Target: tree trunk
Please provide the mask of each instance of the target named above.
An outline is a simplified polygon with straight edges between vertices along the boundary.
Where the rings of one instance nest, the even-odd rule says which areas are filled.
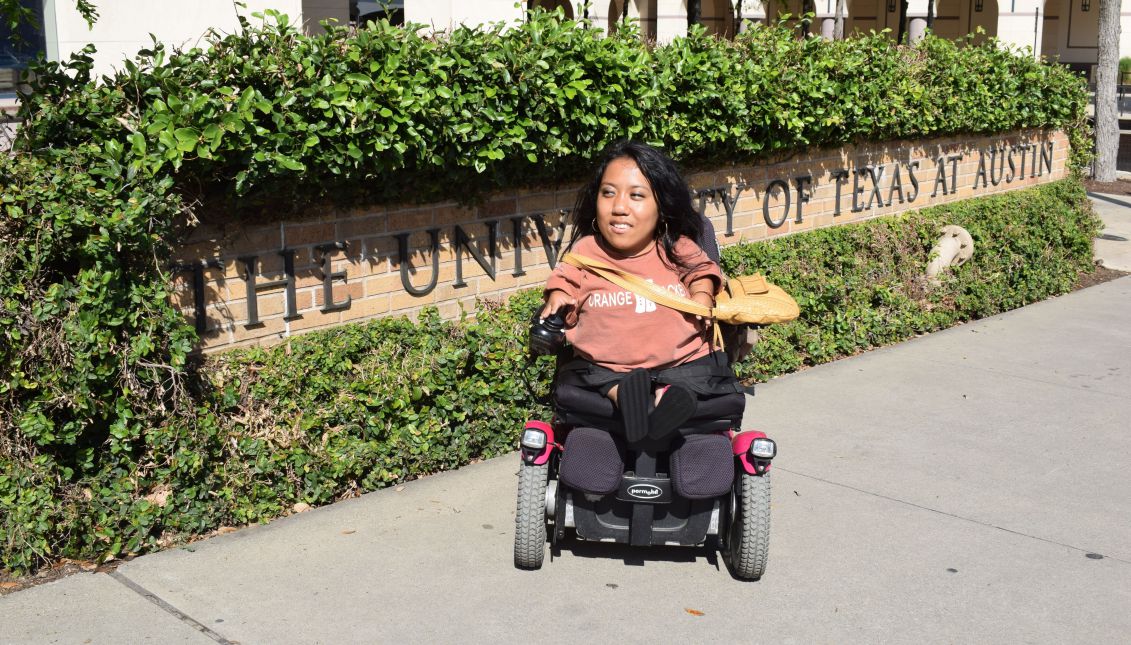
[[[846,6],[846,0],[837,0],[833,36],[834,40],[842,40],[844,37],[844,25]]]
[[[1098,0],[1099,16],[1098,58],[1096,71],[1095,116],[1096,152],[1093,177],[1098,181],[1105,182],[1116,181],[1116,161],[1120,138],[1118,120],[1117,91],[1121,0]]]

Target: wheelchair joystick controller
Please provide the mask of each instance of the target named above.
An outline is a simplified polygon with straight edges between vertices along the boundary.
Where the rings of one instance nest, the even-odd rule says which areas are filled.
[[[529,343],[531,351],[536,355],[556,354],[564,344],[565,338],[565,321],[563,315],[558,311],[541,320],[536,317],[531,326]]]

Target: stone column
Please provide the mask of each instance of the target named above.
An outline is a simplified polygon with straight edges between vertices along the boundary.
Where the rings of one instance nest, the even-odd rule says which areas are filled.
[[[821,37],[827,40],[833,39],[835,26],[835,17],[829,18],[821,18]]]
[[[924,37],[927,24],[926,17],[909,17],[908,36],[908,41],[910,44],[914,44],[918,42]]]
[[[1039,57],[1042,47],[1044,19],[1044,0],[1009,0],[998,0],[997,36],[1001,41],[1018,47],[1032,49],[1034,55]],[[1062,28],[1067,28],[1066,16],[1061,18]],[[986,9],[990,7],[993,0],[985,0]],[[1093,0],[1093,7],[1098,7],[1099,0]]]
[[[686,35],[687,31],[687,6],[685,0],[651,0],[655,8],[654,16],[656,20],[655,35],[657,42],[663,43],[670,42],[674,37]]]
[[[927,0],[909,0],[906,16],[907,22],[907,42],[914,44],[923,38],[927,26],[926,22],[927,12]],[[888,25],[892,28],[893,37],[899,33],[898,25],[899,13],[898,7],[901,0],[896,0],[897,11],[892,15],[892,22]],[[937,16],[940,0],[935,0],[935,13]],[[887,0],[883,0],[881,7],[886,11]]]
[[[601,30],[608,34],[610,30],[609,11],[620,11],[617,7],[608,2],[594,2],[589,8],[588,15],[593,27]]]
[[[639,21],[642,37],[646,40],[656,40],[656,4],[657,0],[629,0],[629,16]]]
[[[815,12],[814,23],[819,26],[819,33],[821,37],[827,40],[833,39],[835,26],[837,0],[815,0]],[[845,5],[845,21],[847,22],[849,6],[851,4],[846,0]]]

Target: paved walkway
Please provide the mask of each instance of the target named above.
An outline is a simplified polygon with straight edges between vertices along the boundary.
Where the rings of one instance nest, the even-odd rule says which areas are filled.
[[[517,458],[511,455],[127,563],[111,574],[82,574],[0,598],[0,643],[288,643],[579,642],[662,643],[711,640],[745,642],[1046,643],[1123,641],[1131,631],[1131,440],[1131,276],[1032,306],[775,380],[761,387],[748,409],[747,426],[771,431],[782,449],[774,471],[773,531],[768,572],[759,583],[734,581],[714,553],[701,549],[631,549],[614,545],[571,544],[536,573],[514,570],[511,555]]]
[[[1090,194],[1093,205],[1104,222],[1104,228],[1100,237],[1095,242],[1095,257],[1107,267],[1131,273],[1131,196],[1121,195]]]

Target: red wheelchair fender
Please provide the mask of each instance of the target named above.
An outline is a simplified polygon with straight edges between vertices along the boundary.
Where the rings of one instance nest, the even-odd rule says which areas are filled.
[[[555,446],[553,426],[545,422],[536,420],[526,421],[524,429],[537,429],[542,431],[546,434],[547,438],[546,446],[538,456],[531,463],[534,465],[542,465],[547,463]]]
[[[749,447],[753,440],[759,438],[767,438],[766,434],[762,432],[754,430],[743,430],[732,435],[732,452],[740,461],[745,471],[749,474],[758,474],[749,456]],[[767,461],[766,467],[764,472],[769,470],[770,465]]]

